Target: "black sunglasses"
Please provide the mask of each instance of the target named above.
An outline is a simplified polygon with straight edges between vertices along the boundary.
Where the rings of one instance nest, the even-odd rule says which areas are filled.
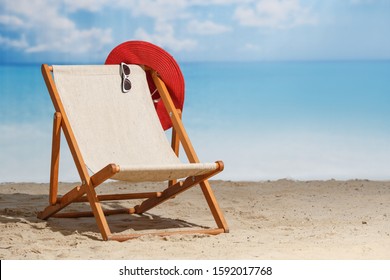
[[[126,64],[122,62],[120,65],[121,67],[122,85],[122,92],[126,93],[129,92],[132,86],[130,80],[129,81],[130,71],[130,67]]]

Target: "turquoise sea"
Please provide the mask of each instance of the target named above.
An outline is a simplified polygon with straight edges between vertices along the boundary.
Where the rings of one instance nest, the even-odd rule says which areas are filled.
[[[294,179],[390,179],[390,61],[337,61],[331,62],[206,62],[180,63],[186,82],[186,97],[183,118],[189,134],[202,161],[225,160],[225,170],[217,178],[229,180],[264,180],[285,178]],[[40,72],[40,65],[0,65],[0,182],[20,181],[49,182],[50,151],[53,108]],[[61,160],[60,179],[64,181],[77,180],[77,174],[66,146],[63,140]]]

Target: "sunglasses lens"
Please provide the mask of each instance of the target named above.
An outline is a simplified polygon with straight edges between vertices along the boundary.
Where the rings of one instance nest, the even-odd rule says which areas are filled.
[[[131,88],[131,83],[128,79],[124,79],[123,84],[123,88],[125,92],[126,90],[126,92],[130,90]]]
[[[122,68],[123,72],[126,76],[130,74],[130,69],[128,65],[124,64],[122,64]]]

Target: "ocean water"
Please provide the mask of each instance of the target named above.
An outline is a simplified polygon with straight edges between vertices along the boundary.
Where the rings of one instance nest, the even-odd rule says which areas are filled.
[[[201,160],[206,161],[224,160],[226,169],[216,178],[228,180],[270,180],[284,178],[305,180],[310,179],[390,179],[390,61],[349,61],[343,62],[203,62],[180,64],[186,81],[186,96],[183,118],[189,134]],[[39,65],[0,65],[0,182],[14,181],[18,182],[25,181],[45,182],[49,181],[50,151],[53,107],[41,75]],[[73,181],[78,179],[70,154],[63,140],[60,168],[60,180]]]

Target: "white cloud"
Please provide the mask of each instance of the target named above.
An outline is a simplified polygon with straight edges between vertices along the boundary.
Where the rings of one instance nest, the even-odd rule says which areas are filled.
[[[180,51],[184,50],[188,51],[194,49],[198,43],[192,39],[180,39],[175,37],[174,30],[173,26],[167,23],[156,23],[155,28],[153,33],[149,33],[142,28],[137,29],[134,36],[138,39],[148,41],[160,46],[166,48],[176,51]]]
[[[61,1],[39,0],[32,1],[28,0],[21,0],[19,1],[5,1],[3,10],[8,14],[0,16],[0,22],[8,22],[17,33],[21,35],[21,39],[16,39],[13,37],[3,37],[0,41],[0,45],[12,46],[22,49],[28,53],[34,53],[48,51],[73,54],[86,53],[93,53],[101,49],[108,43],[112,41],[111,29],[88,28],[84,29],[79,28],[74,21],[69,18],[66,14],[61,12],[62,5]],[[20,23],[19,19],[23,19],[23,24]]]
[[[246,43],[245,45],[244,43],[243,50],[250,51],[256,51],[260,50],[260,47],[258,45],[250,43]]]
[[[188,28],[189,32],[196,34],[203,35],[213,35],[227,32],[231,30],[230,28],[224,25],[218,24],[214,22],[209,20],[203,21],[195,20],[191,20],[188,24]]]
[[[206,6],[219,5],[224,5],[241,4],[246,3],[253,2],[253,0],[189,0],[186,2],[190,5],[202,5]]]
[[[375,0],[349,0],[350,3],[355,5],[356,4],[369,4],[375,2]]]
[[[35,53],[51,51],[58,53],[75,54],[87,53],[90,55],[102,49],[114,41],[112,32],[110,28],[96,28],[80,27],[78,23],[83,21],[78,17],[73,17],[78,10],[86,11],[95,14],[97,19],[105,18],[105,9],[110,9],[110,14],[116,11],[123,17],[123,12],[128,13],[130,21],[142,18],[143,22],[147,21],[151,22],[153,27],[146,25],[137,28],[133,34],[133,39],[147,40],[175,51],[192,50],[198,45],[196,35],[215,35],[230,31],[230,27],[207,20],[201,18],[205,15],[194,13],[193,7],[205,8],[225,5],[235,5],[239,3],[246,3],[252,0],[160,0],[118,0],[114,1],[108,0],[82,0],[78,1],[68,0],[60,0],[56,1],[48,0],[26,0],[12,1],[5,1],[2,10],[5,15],[0,15],[0,24],[6,25],[9,30],[13,31],[12,35],[3,35],[0,45],[17,47],[27,53]]]
[[[234,17],[240,24],[244,26],[277,28],[286,29],[300,25],[313,24],[317,21],[311,13],[310,9],[302,6],[299,0],[261,0],[252,5],[240,6],[235,10]]]
[[[28,53],[34,53],[52,51],[59,53],[75,54],[92,53],[100,50],[113,41],[113,36],[111,28],[80,28],[75,20],[71,18],[69,14],[81,10],[98,14],[106,8],[128,11],[132,17],[147,17],[154,22],[154,30],[148,30],[146,26],[138,28],[134,33],[134,39],[146,40],[175,51],[192,50],[197,44],[196,40],[185,35],[179,36],[176,29],[184,21],[192,18],[189,9],[191,2],[184,0],[145,0],[141,1],[131,0],[118,0],[114,2],[107,0],[85,0],[81,1],[65,0],[60,1],[42,0],[22,0],[18,1],[6,1],[4,7],[5,15],[0,15],[0,24],[12,26],[17,33],[22,35],[24,39],[15,39],[16,35],[0,38],[0,45],[17,47]],[[224,28],[219,25],[205,22],[209,33],[223,32]],[[198,33],[202,31],[198,30],[194,31]]]
[[[190,17],[187,10],[188,4],[185,0],[144,0],[142,1],[134,1],[127,7],[129,11],[135,16],[146,16],[151,18],[159,22],[163,22],[176,20]]]
[[[182,22],[188,20],[192,17],[188,9],[189,5],[189,2],[184,0],[145,0],[141,1],[136,1],[132,2],[132,6],[129,10],[135,17],[146,17],[151,18],[154,23],[154,27],[153,30],[147,30],[143,27],[136,30],[134,34],[134,39],[149,41],[164,48],[165,48],[175,51],[188,51],[192,50],[197,46],[197,42],[194,38],[190,38],[185,35],[181,36],[177,34],[176,26],[180,28]]]
[[[24,49],[29,46],[28,45],[28,44],[24,36],[23,36],[19,39],[13,39],[5,37],[4,37],[0,35],[0,45],[4,45],[2,46],[18,49]]]
[[[23,25],[23,21],[18,17],[11,15],[0,15],[0,24],[2,24],[12,28],[22,27]]]
[[[70,11],[84,10],[94,12],[100,11],[103,7],[109,4],[111,2],[108,0],[77,0],[79,1],[71,0],[63,0],[63,1],[66,6],[66,8]]]
[[[62,38],[55,41],[45,42],[41,44],[37,44],[29,47],[24,50],[28,53],[32,53],[56,50],[55,51],[78,54],[86,53],[91,51],[100,50],[104,44],[111,42],[111,30],[109,29],[102,30],[102,29],[93,28],[86,30],[72,30]],[[97,41],[100,44],[96,45]]]

